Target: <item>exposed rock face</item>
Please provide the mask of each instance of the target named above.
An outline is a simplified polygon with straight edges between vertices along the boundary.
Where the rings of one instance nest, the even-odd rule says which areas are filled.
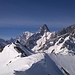
[[[49,32],[49,30],[46,24],[45,24],[39,29],[38,34],[39,32],[42,36],[45,32]]]

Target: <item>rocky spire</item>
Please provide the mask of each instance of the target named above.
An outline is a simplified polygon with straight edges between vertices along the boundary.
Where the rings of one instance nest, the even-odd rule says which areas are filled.
[[[39,33],[44,34],[44,32],[49,32],[49,30],[46,24],[45,24],[39,29]]]

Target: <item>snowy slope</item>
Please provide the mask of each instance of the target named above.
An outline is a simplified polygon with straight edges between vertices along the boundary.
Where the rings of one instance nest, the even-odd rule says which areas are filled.
[[[15,58],[21,55],[21,53],[19,53],[13,48],[17,45],[14,45],[13,43],[10,45],[5,46],[5,47],[2,52],[1,54],[0,52],[0,57],[1,61],[0,62],[5,61],[10,61],[10,60]]]
[[[48,55],[43,53],[38,53],[40,54],[35,54],[28,57],[22,57],[24,58],[18,57],[10,60],[12,61],[9,63],[7,63],[7,60],[3,66],[2,67],[1,65],[0,71],[0,75],[63,75],[63,73],[61,71],[54,62],[50,59]],[[2,65],[2,63],[0,64]]]
[[[50,58],[56,63],[57,66],[60,68],[65,75],[75,75],[75,55],[60,55],[60,54],[56,55],[55,54],[50,54],[49,56],[50,56]],[[64,71],[64,70],[66,70]],[[65,72],[66,71],[66,72]],[[67,73],[67,74],[66,74]]]
[[[69,35],[64,38],[62,38],[66,35],[63,35],[59,38],[58,36],[58,40],[56,37],[57,40],[54,45],[49,47],[46,51],[50,53],[60,54],[67,55],[65,54],[74,55],[75,53],[75,38],[70,36],[71,35]]]
[[[16,46],[18,45],[11,43],[13,44],[10,44],[4,47],[4,48],[2,52],[1,54],[0,52],[0,59],[2,59],[0,62],[1,64],[1,62],[5,63],[5,61],[6,61],[10,62],[12,59],[16,59],[17,57],[21,57],[22,53],[21,51],[16,49],[15,47],[19,47],[19,46]],[[25,51],[23,52],[27,55],[26,56],[32,55],[30,54],[33,54],[24,47],[20,45],[20,47],[23,51],[24,49]]]
[[[65,41],[69,39],[69,37],[66,37],[63,42],[59,44],[57,43],[61,40],[61,38],[55,43],[55,45],[52,46],[47,50],[49,53],[55,53],[55,54],[64,54],[65,55],[65,54],[68,54],[69,50],[66,47],[65,48],[62,48],[63,45],[65,43]],[[62,48],[62,49],[61,48]]]
[[[36,41],[36,45],[31,49],[36,52],[41,51],[43,51],[45,47],[45,46],[47,43],[47,42],[50,38],[52,33],[48,32],[45,32],[43,36],[42,35],[40,39]]]

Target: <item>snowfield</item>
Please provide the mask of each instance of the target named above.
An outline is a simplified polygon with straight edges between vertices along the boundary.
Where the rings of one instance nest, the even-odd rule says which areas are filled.
[[[0,61],[1,59],[0,64],[0,68],[1,66],[0,71],[0,75],[56,75],[54,74],[58,75],[61,74],[59,75],[63,75],[63,73],[61,71],[54,62],[53,60],[52,62],[52,60],[47,54],[43,53],[34,54],[30,56],[26,57],[21,57],[19,53],[15,50],[14,49],[13,47],[16,45],[13,44],[9,46],[9,45],[6,46],[3,51],[0,55]]]
[[[11,45],[7,45],[4,49],[2,53],[0,53],[0,75],[68,75],[65,73],[68,73],[70,75],[75,75],[75,63],[74,65],[75,61],[75,56],[71,55],[65,55],[57,54],[59,55],[48,53],[43,52],[45,53],[40,52],[42,53],[33,54],[27,57],[21,57],[21,53],[18,53],[14,48],[15,45],[12,43]]]
[[[75,75],[75,55],[74,56],[73,55],[55,55],[55,54],[51,54],[50,57],[56,64],[64,72],[64,70],[67,72],[68,74],[64,73],[65,75]],[[65,69],[63,70],[63,69]]]

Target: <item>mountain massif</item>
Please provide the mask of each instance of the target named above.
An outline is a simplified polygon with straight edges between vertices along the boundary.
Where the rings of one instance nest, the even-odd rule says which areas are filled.
[[[13,39],[13,38],[9,40],[6,41],[2,39],[0,39],[0,75],[75,75],[75,25],[67,26],[69,27],[64,28],[61,30],[57,32],[51,32],[45,23],[36,33],[26,32],[24,32],[20,35]]]

